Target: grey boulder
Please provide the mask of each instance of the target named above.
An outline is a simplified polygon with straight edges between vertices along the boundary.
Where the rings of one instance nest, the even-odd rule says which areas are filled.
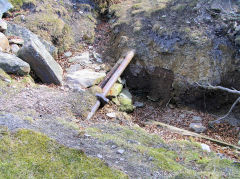
[[[36,38],[42,42],[46,49],[54,58],[57,57],[57,53],[58,51],[56,47],[49,42],[41,38],[37,38],[39,37],[26,28],[19,25],[18,25],[8,22],[8,27],[5,33],[8,36],[16,36],[21,37],[24,41],[26,43],[32,40],[32,39],[36,39]]]
[[[30,70],[30,68],[29,64],[25,62],[19,58],[14,55],[13,55],[6,53],[0,52],[0,68],[1,68],[7,73],[19,75],[25,75],[29,74]]]
[[[55,61],[48,51],[46,50],[44,45],[40,42],[38,38],[32,38],[29,42],[24,45],[18,52],[18,57],[29,63],[32,69],[36,74],[42,81],[44,83],[50,84],[53,83],[57,85],[61,85],[62,83],[62,79],[63,71],[59,64]]]

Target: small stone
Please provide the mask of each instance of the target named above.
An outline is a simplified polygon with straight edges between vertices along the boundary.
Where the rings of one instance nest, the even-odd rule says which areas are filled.
[[[7,30],[7,23],[2,19],[0,19],[0,32],[5,32],[3,31]]]
[[[100,154],[97,154],[97,156],[100,160],[101,159],[104,157]]]
[[[20,15],[20,17],[21,21],[25,21],[25,16],[24,15]]]
[[[11,38],[10,40],[9,38],[9,43],[12,44],[23,45],[24,44],[24,40],[20,38]]]
[[[71,57],[72,56],[72,52],[68,51],[69,52],[65,52],[64,55],[66,57]]]
[[[93,55],[97,62],[102,63],[103,62],[101,58],[102,58],[101,55],[95,52],[93,52]]]
[[[192,123],[189,125],[190,129],[194,130],[196,133],[202,133],[206,131],[206,127],[205,127],[200,123]]]
[[[10,48],[8,39],[7,38],[4,34],[0,32],[0,47],[2,50],[1,51],[5,52],[9,52]]]
[[[117,154],[122,154],[126,151],[123,149],[119,149],[118,151],[117,149]]]
[[[196,123],[201,123],[202,122],[202,118],[198,116],[193,116],[192,121]]]
[[[84,137],[88,137],[87,138],[92,136],[88,134],[84,134]]]
[[[112,145],[111,147],[112,149],[116,149],[118,147],[116,145]]]
[[[148,159],[149,161],[153,161],[153,157],[149,157]]]
[[[11,47],[12,54],[13,53],[16,55],[20,48],[19,47],[17,44],[12,44]]]
[[[240,147],[240,141],[239,139],[238,144]]]
[[[116,118],[116,113],[112,112],[113,113],[107,113],[106,115],[111,118]]]
[[[144,103],[136,101],[135,101],[133,105],[137,108],[141,108],[144,107]]]
[[[120,158],[120,161],[124,161],[124,158]]]
[[[89,64],[93,63],[90,61],[89,52],[87,52],[89,51],[85,52],[76,56],[72,57],[68,60],[70,63],[74,62],[82,64]]]
[[[211,150],[209,146],[205,144],[201,143],[201,146],[204,151],[211,152]]]

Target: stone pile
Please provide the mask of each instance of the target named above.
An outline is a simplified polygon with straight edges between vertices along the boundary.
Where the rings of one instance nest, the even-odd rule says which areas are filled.
[[[30,68],[36,75],[36,76],[40,78],[43,83],[61,85],[62,83],[62,79],[63,71],[59,64],[55,61],[51,54],[56,54],[56,48],[48,42],[39,39],[37,35],[32,33],[27,29],[23,27],[7,22],[0,18],[0,67],[6,72],[10,74],[20,75],[21,76],[30,74]]]

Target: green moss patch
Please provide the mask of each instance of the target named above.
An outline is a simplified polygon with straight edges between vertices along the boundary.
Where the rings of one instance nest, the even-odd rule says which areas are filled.
[[[89,128],[85,131],[92,136],[98,138],[104,142],[111,141],[115,143],[119,146],[128,150],[129,151],[135,152],[139,155],[152,157],[152,162],[155,166],[155,169],[159,168],[165,171],[171,172],[177,178],[220,178],[225,177],[229,178],[233,177],[238,178],[240,177],[240,172],[239,167],[235,166],[231,160],[225,159],[221,159],[212,152],[209,153],[202,150],[200,144],[193,141],[176,141],[166,144],[159,136],[150,134],[144,130],[137,126],[128,127],[124,127],[119,125],[113,125],[109,125],[104,127],[98,128]]]
[[[81,151],[73,149],[66,148],[45,136],[45,135],[28,130],[19,130],[17,133],[11,134],[0,128],[0,178],[128,178],[124,174],[116,170],[111,169],[98,159],[86,157]]]

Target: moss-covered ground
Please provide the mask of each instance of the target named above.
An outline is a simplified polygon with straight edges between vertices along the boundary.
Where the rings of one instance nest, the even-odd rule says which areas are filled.
[[[224,177],[229,178],[240,178],[240,168],[236,165],[231,160],[225,159],[220,159],[217,155],[212,152],[208,153],[208,152],[202,150],[200,144],[193,141],[176,141],[166,144],[159,136],[147,133],[146,131],[137,126],[129,127],[125,127],[118,125],[110,125],[103,128],[89,128],[86,132],[91,135],[98,138],[103,141],[112,141],[121,147],[125,148],[126,150],[133,151],[137,152],[137,153],[151,157],[155,167],[171,173],[177,178],[181,177],[186,178],[220,178]]]
[[[0,127],[0,178],[127,178],[125,174],[113,169],[111,169],[98,159],[94,158],[86,157],[83,152],[65,147],[57,143],[41,133],[37,133],[29,130],[20,130],[15,133],[11,133],[4,127]]]

